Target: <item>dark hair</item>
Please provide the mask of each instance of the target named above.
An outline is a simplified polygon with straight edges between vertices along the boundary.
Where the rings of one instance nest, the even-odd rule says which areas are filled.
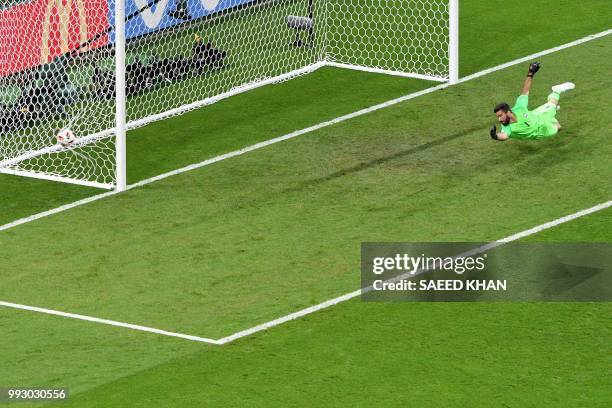
[[[500,103],[494,107],[494,113],[496,113],[501,110],[502,111],[506,113],[511,110],[509,105],[506,103]]]

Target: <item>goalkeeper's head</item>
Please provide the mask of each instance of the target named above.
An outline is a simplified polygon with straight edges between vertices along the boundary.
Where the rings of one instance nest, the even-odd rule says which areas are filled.
[[[510,107],[507,103],[503,102],[495,106],[494,111],[500,123],[504,125],[509,125],[513,114]]]

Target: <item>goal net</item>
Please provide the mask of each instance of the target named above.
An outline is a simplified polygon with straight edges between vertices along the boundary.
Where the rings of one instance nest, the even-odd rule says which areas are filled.
[[[125,137],[115,131],[117,116],[117,75],[125,78],[125,117],[121,118],[130,129],[192,110],[244,91],[304,74],[326,65],[440,81],[448,81],[451,62],[449,56],[449,0],[125,0],[125,31],[116,33],[115,0],[12,0],[0,7],[0,172],[112,189],[117,183],[116,137]],[[116,62],[118,53],[125,56],[125,64],[117,68]],[[115,46],[122,36],[126,41],[125,48]]]

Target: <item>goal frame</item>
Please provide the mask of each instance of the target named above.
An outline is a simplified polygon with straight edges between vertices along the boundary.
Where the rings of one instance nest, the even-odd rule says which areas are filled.
[[[11,165],[27,159],[61,150],[61,147],[53,146],[26,154],[0,162],[0,173],[61,182],[105,189],[114,189],[119,192],[125,191],[127,187],[127,163],[126,136],[127,130],[139,127],[149,123],[208,105],[237,94],[294,77],[303,74],[312,72],[322,67],[326,66],[433,81],[454,84],[459,83],[459,0],[448,0],[448,72],[448,78],[444,78],[407,72],[389,70],[349,64],[332,61],[325,55],[323,60],[283,74],[235,88],[228,92],[223,93],[130,122],[126,122],[126,35],[125,12],[126,0],[115,0],[115,51],[115,128],[80,138],[74,146],[87,144],[104,137],[115,135],[115,184],[107,184],[42,173],[6,168]],[[309,0],[309,9],[312,14],[313,0]]]

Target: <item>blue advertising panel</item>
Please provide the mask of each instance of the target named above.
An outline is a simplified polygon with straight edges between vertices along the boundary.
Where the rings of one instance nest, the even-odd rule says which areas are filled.
[[[147,34],[179,24],[188,21],[195,20],[234,7],[253,2],[255,0],[125,0],[126,4],[126,17],[141,10],[140,14],[129,20],[126,24],[126,38],[131,38]],[[114,12],[115,6],[115,0],[109,0],[109,21],[113,27],[115,24]],[[110,36],[110,41],[114,42],[115,33],[113,31]],[[155,4],[148,8],[148,4]]]

